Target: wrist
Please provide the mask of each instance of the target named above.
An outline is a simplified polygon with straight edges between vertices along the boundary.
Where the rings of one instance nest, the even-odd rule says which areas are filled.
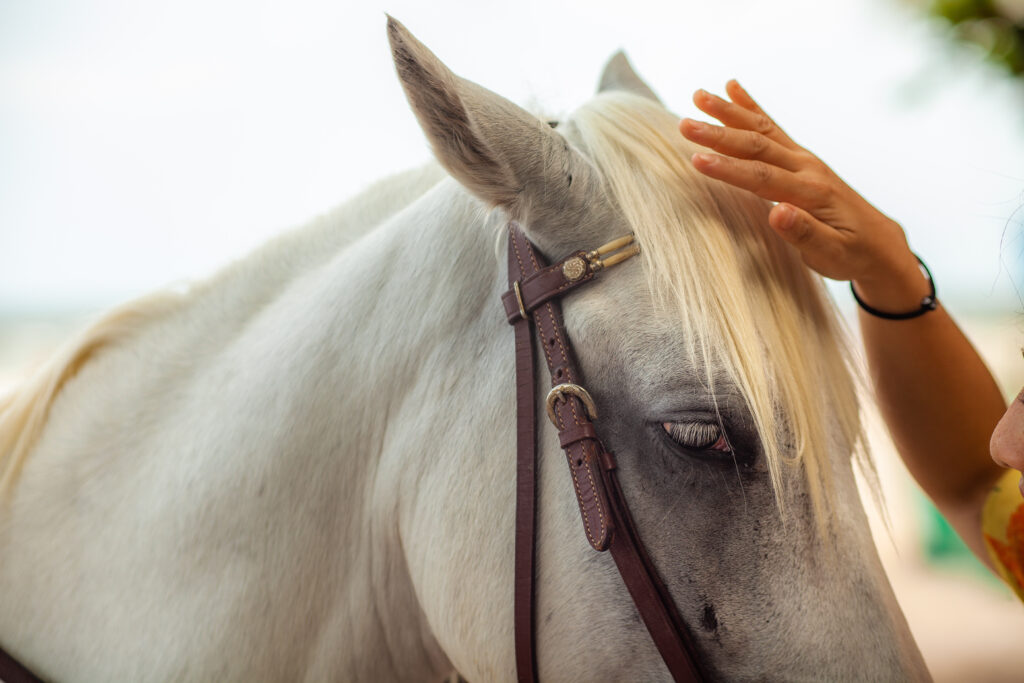
[[[908,249],[889,264],[880,264],[868,273],[851,281],[852,287],[861,300],[875,309],[890,312],[898,312],[914,310],[920,306],[923,298],[929,294],[932,288],[932,284],[921,268],[916,256]]]
[[[938,305],[934,280],[926,264],[919,257],[913,255],[919,267],[919,272],[927,284],[928,290],[913,308],[907,307],[900,309],[881,309],[868,303],[858,292],[855,283],[851,281],[851,292],[863,312],[875,317],[890,320],[906,320],[918,317],[936,309]],[[869,279],[869,291],[883,299],[890,305],[903,305],[917,288],[916,279],[908,280],[890,278],[883,288]],[[891,286],[896,283],[906,283],[898,284],[895,288]]]

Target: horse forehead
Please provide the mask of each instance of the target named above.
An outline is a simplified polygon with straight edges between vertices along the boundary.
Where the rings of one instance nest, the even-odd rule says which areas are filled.
[[[641,263],[620,266],[601,273],[599,281],[565,301],[566,324],[584,372],[589,376],[606,376],[610,382],[657,394],[676,392],[691,385],[694,392],[701,388],[708,368],[696,365],[689,352],[690,333],[675,314],[656,305],[643,275]],[[723,392],[730,391],[729,378],[723,375],[720,387]],[[710,368],[717,378],[722,372],[716,368]]]

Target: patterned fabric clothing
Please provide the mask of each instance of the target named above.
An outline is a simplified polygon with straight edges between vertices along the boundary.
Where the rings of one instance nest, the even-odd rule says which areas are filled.
[[[1020,599],[1024,602],[1024,498],[1018,485],[1022,474],[1015,470],[1009,470],[998,482],[987,498],[982,514],[982,532],[991,558],[1000,575],[1014,591]]]

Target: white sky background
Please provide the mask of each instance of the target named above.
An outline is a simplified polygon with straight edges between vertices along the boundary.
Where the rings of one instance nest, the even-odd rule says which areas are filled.
[[[720,92],[726,79],[736,76],[789,132],[907,229],[912,245],[931,265],[942,297],[955,311],[1024,309],[1024,208],[1024,102],[1021,87],[978,61],[970,50],[952,51],[932,26],[894,0],[684,0],[465,2],[395,0],[387,3],[308,0],[135,2],[130,0],[0,2],[0,312],[104,307],[172,282],[204,276],[280,231],[327,210],[379,177],[429,159],[428,148],[395,78],[386,39],[384,11],[392,13],[458,73],[518,102],[561,116],[590,97],[606,58],[623,47],[640,73],[671,108],[683,115],[696,113],[689,96],[698,86]]]

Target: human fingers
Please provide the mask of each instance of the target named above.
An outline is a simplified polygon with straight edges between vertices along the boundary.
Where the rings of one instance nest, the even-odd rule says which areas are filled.
[[[732,101],[744,108],[754,112],[767,115],[757,102],[750,95],[735,79],[730,79],[726,84],[726,92]]]
[[[769,225],[782,239],[796,247],[807,265],[822,275],[836,279],[848,279],[850,275],[844,254],[848,251],[848,237],[841,231],[819,220],[809,213],[789,203],[778,203],[769,214]]]
[[[756,113],[764,116],[771,120],[777,129],[780,136],[785,138],[790,144],[788,146],[800,148],[777,124],[739,83],[736,79],[730,79],[726,84],[726,92],[732,101],[742,107]]]
[[[700,152],[693,155],[692,162],[697,170],[708,176],[752,192],[770,201],[790,202],[810,211],[818,211],[827,207],[830,195],[829,189],[826,184],[759,160],[738,159],[722,155]]]
[[[798,171],[806,165],[804,158],[769,138],[757,132],[712,125],[684,117],[680,124],[680,132],[688,139],[725,155],[742,159],[754,159],[792,171]]]
[[[746,130],[755,131],[786,147],[799,148],[771,118],[758,107],[757,110],[751,110],[712,94],[702,89],[694,94],[693,101],[700,110],[717,119],[726,126]]]

